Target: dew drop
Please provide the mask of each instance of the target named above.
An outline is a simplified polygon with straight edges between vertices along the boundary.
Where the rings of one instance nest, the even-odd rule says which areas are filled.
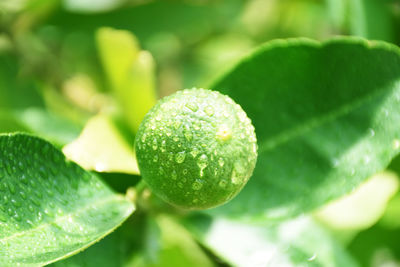
[[[178,129],[182,123],[181,121],[175,121],[173,126],[174,126],[175,129]]]
[[[183,163],[185,159],[186,155],[185,156],[185,152],[178,152],[175,156],[175,161],[178,163]]]
[[[5,195],[3,197],[3,204],[7,204],[8,202],[8,197],[9,196]]]
[[[178,179],[177,178],[177,174],[175,170],[173,170],[171,174],[171,178],[174,180]]]
[[[193,149],[190,153],[193,157],[194,159],[199,153],[199,151],[196,147],[194,148]]]
[[[226,180],[222,180],[219,182],[219,186],[222,188],[225,188],[227,184],[227,181]]]
[[[307,259],[309,262],[313,261],[317,258],[317,254],[315,252],[311,257]]]
[[[209,117],[210,115],[210,117],[214,115],[214,111],[213,107],[208,105],[208,107],[207,105],[204,109],[204,111]]]
[[[198,109],[198,107],[196,103],[188,102],[185,106],[191,110],[191,111],[196,112]]]
[[[185,169],[181,172],[185,175],[189,172],[187,171],[189,170]],[[186,181],[186,178],[183,179]]]
[[[179,182],[178,181],[178,186],[179,188],[183,188],[183,183]]]
[[[47,216],[54,217],[54,213],[51,211],[47,209],[45,209],[44,212]]]
[[[15,194],[16,192],[15,185],[13,183],[9,183],[8,186],[9,189],[12,194]]]
[[[157,162],[158,160],[158,155],[155,155],[153,158],[153,162]]]
[[[162,153],[166,152],[166,142],[164,139],[161,143],[161,147],[160,148],[161,152],[164,152]]]
[[[35,198],[30,198],[33,204],[39,207],[40,207],[40,203],[41,205],[40,201],[39,201]]]
[[[157,150],[158,147],[157,140],[155,137],[152,142],[152,148],[153,150]]]
[[[197,180],[192,184],[192,189],[195,190],[200,190],[202,188],[203,184],[202,185],[203,181],[199,179],[195,179]]]
[[[197,164],[200,169],[200,176],[202,177],[204,175],[203,171],[208,165],[208,159],[207,155],[203,154],[202,154],[197,161]]]
[[[21,207],[22,205],[23,204],[19,201],[15,199],[11,199],[11,203],[16,207]]]
[[[236,171],[236,170],[235,168],[232,172],[231,179],[232,183],[235,184],[240,184],[242,182],[242,178],[240,174]]]
[[[201,129],[201,124],[198,122],[194,122],[193,124],[193,128],[197,131]]]
[[[22,199],[26,200],[27,198],[27,196],[25,192],[24,191],[20,191],[19,193]]]
[[[368,130],[371,137],[374,137],[375,135],[375,131],[371,128],[368,129]]]
[[[191,141],[193,136],[191,132],[188,131],[184,133],[184,135],[187,141]]]
[[[22,183],[27,184],[28,184],[28,180],[24,174],[22,176],[21,174],[20,180]]]
[[[223,167],[225,162],[224,162],[223,158],[219,158],[218,161],[219,166],[222,167]]]

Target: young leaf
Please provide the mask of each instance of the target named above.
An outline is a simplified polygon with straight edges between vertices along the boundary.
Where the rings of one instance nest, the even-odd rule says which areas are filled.
[[[99,114],[90,119],[79,137],[75,140],[63,148],[64,154],[70,159],[78,163],[86,169],[95,170],[99,172],[118,172],[134,174],[139,174],[139,170],[137,165],[136,158],[133,148],[133,145],[129,145],[113,123],[112,119],[104,115]]]
[[[252,178],[236,199],[226,205],[210,212],[263,218],[283,218],[308,211],[319,206],[352,190],[368,177],[386,167],[394,156],[400,152],[400,132],[398,126],[400,122],[400,51],[397,47],[381,42],[367,41],[355,38],[339,38],[323,43],[304,39],[280,40],[268,43],[243,60],[235,67],[219,79],[211,88],[231,96],[245,110],[255,125],[259,148],[258,162]]]
[[[154,61],[150,53],[146,51],[141,51],[135,36],[128,31],[120,30],[116,30],[109,28],[100,28],[97,33],[97,43],[102,61],[111,86],[123,110],[128,123],[134,133],[136,132],[144,116],[156,102],[154,68]]]
[[[0,261],[3,266],[34,266],[47,264],[76,253],[92,244],[109,233],[125,220],[134,210],[133,204],[110,190],[98,177],[85,171],[74,163],[65,160],[63,154],[46,141],[26,134],[0,135]]]
[[[155,217],[149,217],[147,228],[147,236],[145,241],[146,253],[141,261],[137,260],[137,266],[146,266],[150,267],[165,266],[196,266],[209,267],[213,266],[213,263],[195,241],[190,234],[184,227],[177,223],[170,217],[164,215],[160,215]]]

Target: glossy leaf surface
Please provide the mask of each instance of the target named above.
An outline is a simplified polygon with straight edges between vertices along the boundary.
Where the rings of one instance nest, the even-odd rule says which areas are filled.
[[[400,150],[400,134],[397,127],[400,121],[400,55],[398,47],[382,42],[372,42],[354,38],[342,38],[322,43],[305,39],[279,40],[268,43],[243,60],[235,67],[219,79],[211,88],[229,95],[242,106],[252,120],[256,130],[259,148],[258,162],[254,173],[248,184],[236,199],[224,206],[211,212],[229,215],[246,216],[252,218],[280,219],[313,209],[352,190],[368,177],[387,166],[391,160]]]
[[[121,196],[114,193],[95,175],[85,171],[74,163],[65,160],[63,154],[46,141],[35,137],[23,134],[14,134],[10,135],[0,135],[0,252],[0,261],[3,266],[34,266],[43,265],[78,252],[109,233],[126,219],[134,210],[133,204]]]

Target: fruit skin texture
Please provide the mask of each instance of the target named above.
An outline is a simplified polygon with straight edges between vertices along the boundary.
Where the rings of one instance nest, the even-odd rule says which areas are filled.
[[[205,209],[224,204],[238,194],[253,173],[257,157],[257,146],[254,126],[241,107],[230,98],[215,91],[194,88],[183,90],[162,99],[153,107],[145,117],[140,126],[135,141],[135,148],[140,171],[144,180],[151,190],[159,197],[172,205],[186,209]]]

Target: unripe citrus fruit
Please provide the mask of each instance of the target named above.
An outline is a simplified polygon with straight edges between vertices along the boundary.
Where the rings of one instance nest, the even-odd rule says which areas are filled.
[[[255,132],[250,120],[240,106],[229,97],[213,91],[202,89],[186,89],[164,98],[155,105],[145,117],[139,128],[135,142],[135,147],[139,166],[142,177],[152,191],[163,200],[176,206],[189,209],[204,209],[220,205],[228,201],[238,194],[251,176],[256,163],[257,153],[257,148]]]

